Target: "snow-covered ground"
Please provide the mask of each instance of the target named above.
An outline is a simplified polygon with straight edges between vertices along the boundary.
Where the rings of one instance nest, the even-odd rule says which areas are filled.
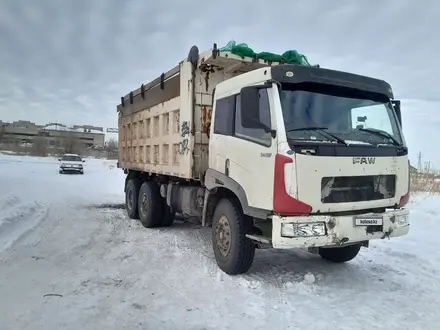
[[[412,230],[406,238],[374,242],[349,264],[334,265],[304,251],[259,251],[248,275],[229,277],[217,269],[210,243],[210,229],[194,224],[179,222],[167,229],[146,230],[138,222],[128,219],[123,208],[123,174],[112,161],[86,160],[85,175],[58,175],[56,159],[0,155],[0,329],[254,329],[424,329],[437,329],[440,322],[440,242],[438,235],[439,212],[435,206],[440,202],[440,198],[431,197],[412,204]]]

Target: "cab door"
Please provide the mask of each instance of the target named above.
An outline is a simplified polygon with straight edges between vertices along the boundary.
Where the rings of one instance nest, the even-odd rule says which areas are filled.
[[[236,93],[217,100],[214,118],[214,128],[212,138],[210,142],[210,167],[214,168],[229,177],[240,185],[244,189],[249,207],[269,210],[273,209],[273,189],[275,158],[277,151],[277,139],[272,137],[270,133],[266,133],[263,129],[252,129],[244,128],[241,124],[241,109],[240,94]],[[269,96],[272,91],[271,89],[260,89],[259,95],[260,120],[268,127],[272,127],[275,121]]]

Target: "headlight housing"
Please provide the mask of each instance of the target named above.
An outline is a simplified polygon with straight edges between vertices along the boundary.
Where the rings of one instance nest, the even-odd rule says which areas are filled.
[[[326,227],[325,222],[311,222],[309,223],[285,223],[281,224],[281,237],[307,237],[326,236]]]
[[[409,216],[410,215],[406,214],[404,215],[397,215],[396,214],[394,224],[395,222],[396,227],[404,227],[410,225]]]

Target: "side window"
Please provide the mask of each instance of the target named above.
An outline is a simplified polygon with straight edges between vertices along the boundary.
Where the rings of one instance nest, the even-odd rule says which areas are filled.
[[[233,134],[235,110],[235,95],[216,100],[215,116],[214,121],[214,133],[217,134],[232,136]]]
[[[263,129],[253,129],[245,128],[241,126],[241,122],[240,95],[237,95],[236,100],[235,130],[235,135],[238,137],[244,138],[266,146],[271,146],[272,138],[270,133],[266,133]],[[259,91],[260,117],[260,121],[269,127],[271,127],[270,108],[267,90],[263,89]]]
[[[356,108],[351,110],[352,122],[352,128],[354,129],[358,127],[371,128],[379,129],[387,132],[391,134],[394,134],[391,124],[390,116],[386,107],[382,104],[377,105],[373,105]]]

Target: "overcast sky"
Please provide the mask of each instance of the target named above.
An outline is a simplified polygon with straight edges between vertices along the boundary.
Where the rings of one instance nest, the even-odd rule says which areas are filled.
[[[290,0],[253,1],[233,0],[214,1],[90,0],[0,0],[0,120],[9,121],[21,119],[44,123],[56,121],[68,124],[90,124],[107,127],[117,127],[116,105],[122,95],[148,81],[174,66],[187,55],[189,49],[194,43],[202,51],[211,47],[214,42],[223,47],[231,39],[247,43],[257,51],[282,52],[289,49],[296,49],[306,55],[311,63],[318,63],[325,67],[346,70],[387,80],[393,87],[396,97],[404,100],[404,128],[413,159],[420,149],[425,158],[440,163],[440,157],[435,150],[433,138],[440,130],[440,83],[440,39],[439,34],[440,2],[432,0],[367,0]]]

